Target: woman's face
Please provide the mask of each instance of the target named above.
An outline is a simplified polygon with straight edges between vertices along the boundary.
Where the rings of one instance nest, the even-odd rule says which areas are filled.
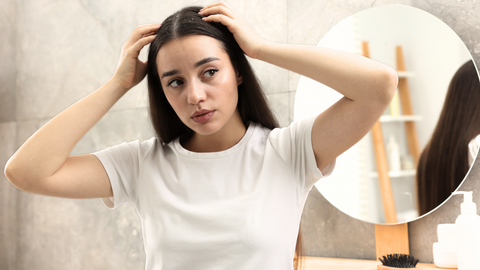
[[[200,135],[209,135],[215,133],[225,127],[233,128],[240,123],[243,125],[237,110],[238,94],[238,85],[242,82],[241,77],[237,75],[226,52],[222,49],[219,40],[203,35],[190,35],[179,39],[172,40],[161,47],[156,58],[158,72],[166,98],[184,124]]]

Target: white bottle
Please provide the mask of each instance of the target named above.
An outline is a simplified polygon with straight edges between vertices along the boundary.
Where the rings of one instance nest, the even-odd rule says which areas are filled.
[[[390,172],[391,171],[400,171],[401,169],[400,155],[399,146],[395,139],[393,135],[390,135],[389,140],[387,147],[387,152],[388,158],[387,158]]]
[[[464,194],[464,201],[461,205],[461,213],[456,220],[455,224],[456,228],[457,248],[457,262],[458,270],[480,270],[480,217],[476,211],[476,204],[472,202],[472,192],[466,192],[460,191],[458,192],[453,192],[454,195],[460,194]]]
[[[433,260],[436,267],[443,268],[457,268],[457,259],[456,240],[457,242],[456,233],[456,224],[438,224],[437,228],[438,242],[433,243]]]

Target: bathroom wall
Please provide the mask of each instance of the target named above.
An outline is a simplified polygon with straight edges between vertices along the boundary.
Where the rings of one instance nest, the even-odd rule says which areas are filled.
[[[16,130],[15,115],[15,83],[16,65],[15,61],[16,43],[16,31],[15,0],[1,0],[0,5],[0,44],[0,168],[4,165],[7,160],[15,151]],[[16,247],[17,241],[16,237],[17,213],[17,190],[11,186],[2,173],[0,176],[0,269],[15,269],[16,255]]]
[[[31,134],[52,117],[74,102],[102,85],[113,73],[121,46],[136,25],[157,22],[185,5],[204,5],[212,1],[150,1],[119,0],[98,1],[88,0],[72,1],[25,0],[21,1],[3,0],[0,4],[1,15],[0,22],[0,84],[0,164],[2,168],[8,158]],[[98,199],[78,200],[48,197],[17,191],[0,175],[0,269],[11,270],[37,269],[141,269],[145,265],[140,223],[132,206],[126,205],[114,211],[107,210]],[[271,41],[314,45],[336,23],[355,12],[371,6],[398,3],[417,6],[436,15],[456,31],[464,41],[478,64],[480,59],[480,34],[474,23],[474,12],[480,8],[480,4],[472,1],[346,0],[280,0],[230,0],[229,3],[242,13],[260,34]],[[374,226],[351,218],[331,206],[315,189],[311,193],[306,205],[302,222],[307,255],[375,259]],[[140,84],[119,101],[114,107],[82,140],[72,154],[87,153],[124,141],[147,138],[153,135],[147,117],[145,84]],[[288,125],[293,118],[293,104],[298,75],[258,61],[252,62],[282,125]],[[452,200],[427,217],[409,224],[412,254],[427,262],[432,260],[429,249],[434,241],[433,229],[437,223],[452,222],[457,213],[458,200]],[[479,169],[477,165],[469,176],[465,185],[472,189]]]

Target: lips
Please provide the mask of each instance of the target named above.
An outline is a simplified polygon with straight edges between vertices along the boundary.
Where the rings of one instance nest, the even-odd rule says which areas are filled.
[[[192,120],[197,123],[203,123],[207,121],[212,118],[215,112],[214,110],[207,110],[203,109],[203,110],[196,111],[191,117]]]
[[[195,117],[206,114],[210,112],[212,112],[212,110],[209,110],[203,109],[201,110],[195,111],[195,113],[191,116],[192,118]]]

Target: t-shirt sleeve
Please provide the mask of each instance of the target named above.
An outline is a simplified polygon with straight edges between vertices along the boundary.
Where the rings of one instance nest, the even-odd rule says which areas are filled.
[[[480,146],[480,135],[477,136],[469,142],[468,147],[468,151],[469,153],[468,158],[469,162],[469,166],[471,166],[475,160],[478,150]]]
[[[292,167],[293,172],[298,178],[300,186],[307,190],[312,188],[316,181],[331,174],[335,166],[335,160],[330,163],[321,171],[317,168],[316,160],[314,155],[311,135],[313,126],[316,116],[312,116],[292,123],[287,127],[273,130],[270,137],[270,140],[273,146],[284,161]]]
[[[94,155],[99,159],[107,173],[110,181],[114,197],[100,198],[106,207],[113,210],[114,209],[126,202],[132,202],[136,207],[137,197],[138,178],[142,161],[151,149],[154,142],[154,137],[151,140],[140,142],[138,140],[126,143],[124,143],[92,153]]]

